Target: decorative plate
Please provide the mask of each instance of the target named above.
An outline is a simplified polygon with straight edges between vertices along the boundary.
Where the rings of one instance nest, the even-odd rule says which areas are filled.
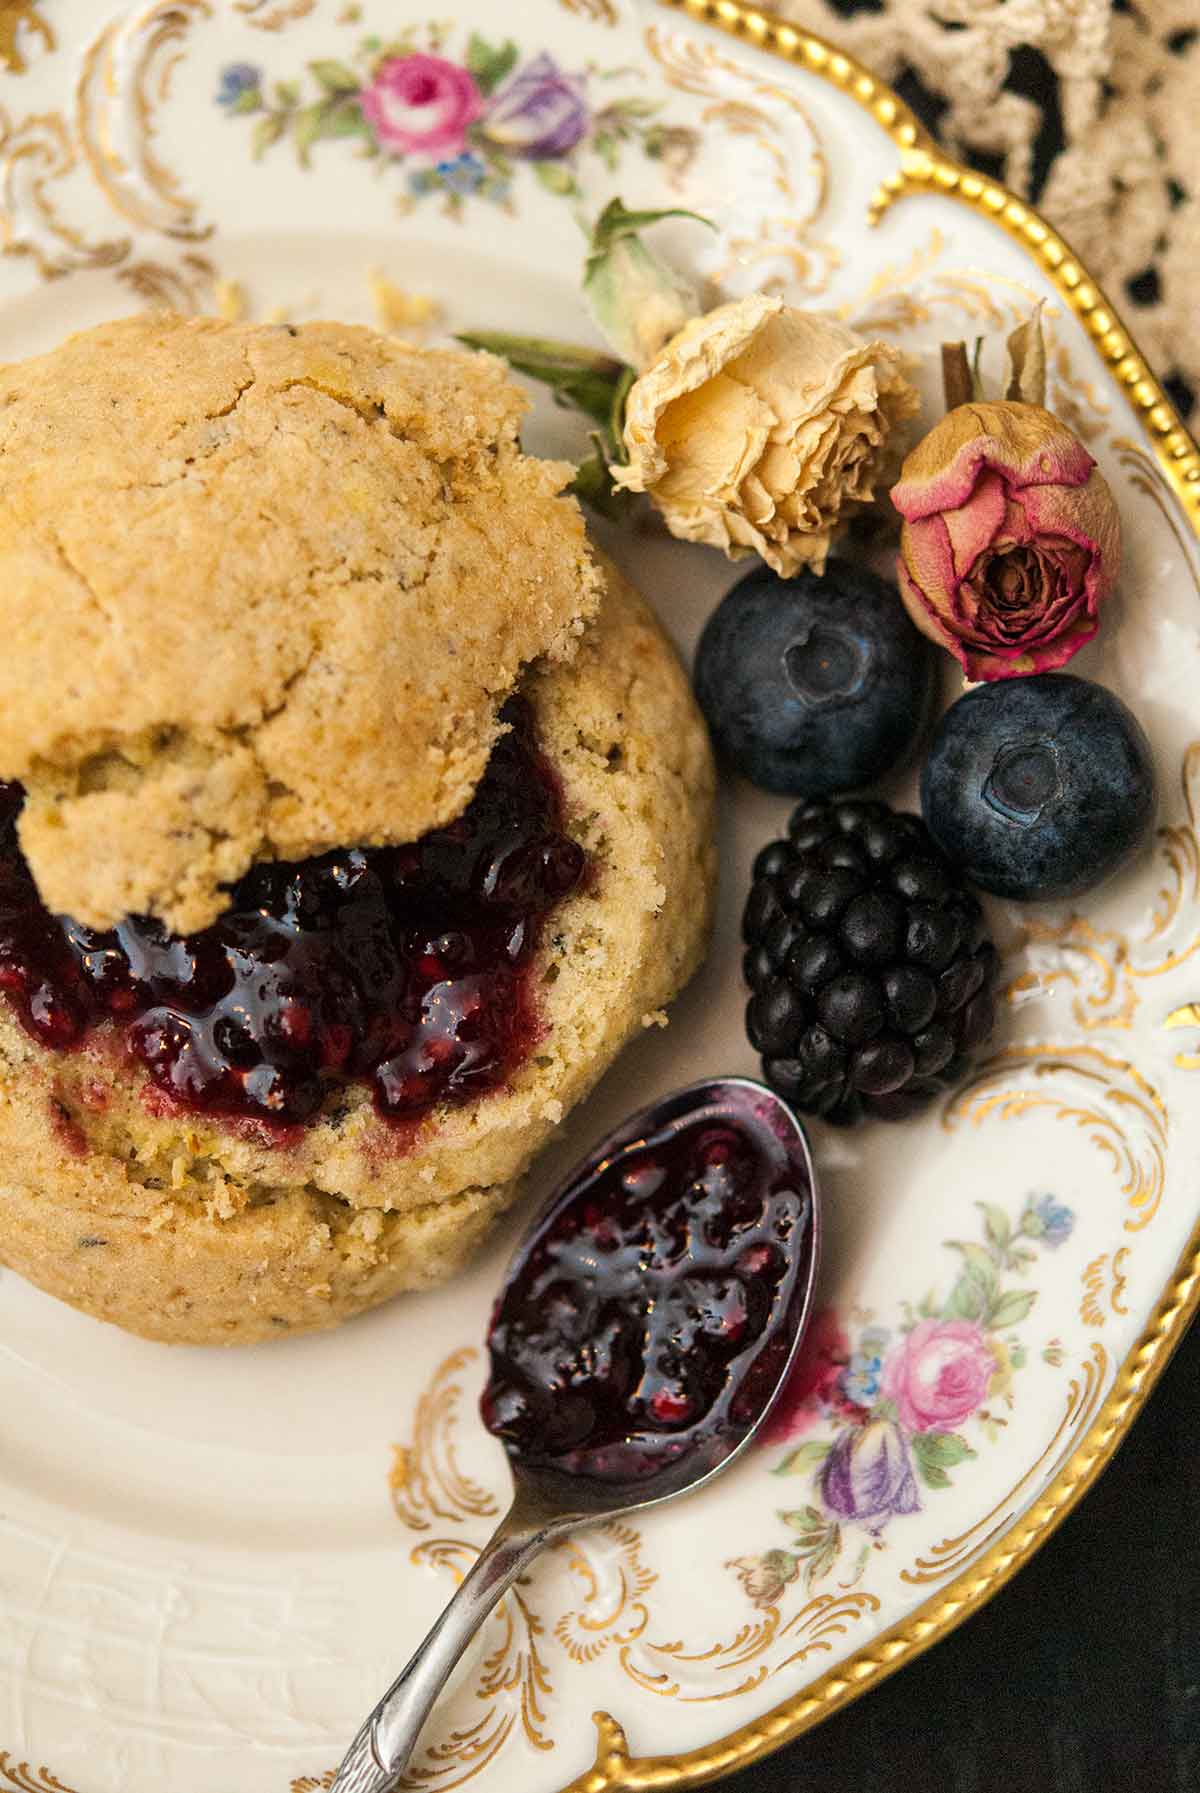
[[[1200,1296],[1200,747],[1193,715],[1200,658],[1200,458],[1104,297],[1046,223],[990,182],[944,160],[898,99],[829,46],[733,4],[541,0],[502,10],[483,0],[115,0],[10,0],[0,7],[0,329],[7,358],[47,348],[69,330],[142,306],[388,322],[435,335],[469,326],[588,336],[578,294],[580,224],[617,191],[633,206],[692,205],[718,226],[662,225],[662,245],[721,295],[769,285],[897,340],[917,357],[930,405],[940,336],[1000,338],[1035,297],[1046,297],[1053,405],[1084,435],[1119,497],[1127,543],[1122,604],[1074,667],[1123,691],[1151,732],[1162,781],[1154,849],[1082,912],[992,908],[1006,951],[1004,1025],[994,1053],[968,1086],[919,1124],[814,1137],[826,1197],[828,1249],[805,1386],[763,1446],[705,1494],[552,1550],[495,1616],[430,1727],[406,1786],[539,1793],[689,1786],[798,1734],[945,1632],[999,1587],[1086,1489],[1130,1423]],[[485,1317],[513,1230],[468,1275],[439,1294],[404,1300],[334,1335],[225,1354],[152,1347],[80,1317],[5,1274],[0,1289],[0,1785],[40,1793],[314,1793],[489,1531],[508,1491],[503,1456],[475,1419]],[[781,823],[787,806],[728,783],[723,799],[723,898],[715,953],[662,1032],[651,1029],[567,1126],[543,1182],[652,1089],[755,1066],[742,1032],[737,916],[753,850]],[[688,649],[734,569],[647,528],[616,535],[612,546]],[[576,425],[541,401],[527,439],[549,453],[580,450]]]

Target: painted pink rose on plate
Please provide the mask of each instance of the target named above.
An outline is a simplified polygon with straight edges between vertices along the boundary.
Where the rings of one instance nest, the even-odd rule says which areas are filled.
[[[358,97],[362,112],[381,148],[396,156],[419,152],[442,159],[453,158],[463,151],[467,128],[482,114],[483,100],[473,76],[464,68],[438,55],[415,53],[386,60],[379,67],[372,82]]]
[[[888,1359],[883,1372],[882,1394],[894,1403],[900,1424],[912,1432],[950,1431],[970,1417],[981,1405],[998,1364],[978,1325],[965,1320],[930,1320],[920,1321]]]

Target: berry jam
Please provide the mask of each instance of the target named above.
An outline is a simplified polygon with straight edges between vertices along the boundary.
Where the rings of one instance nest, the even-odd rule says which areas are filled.
[[[584,850],[563,833],[561,797],[554,773],[538,751],[531,709],[513,698],[502,713],[507,724],[469,807],[459,819],[403,848],[337,850],[303,862],[255,865],[231,890],[229,910],[202,933],[174,937],[153,919],[132,918],[108,933],[92,930],[43,908],[16,838],[22,787],[0,784],[0,985],[26,1029],[45,1047],[70,1049],[101,1021],[116,1023],[130,1052],[167,1096],[186,1108],[291,1125],[315,1115],[331,1085],[366,1081],[384,1115],[416,1119],[436,1103],[468,1101],[503,1084],[537,1036],[537,1022],[528,975],[544,916],[576,886],[584,870]]]
[[[811,1174],[798,1130],[784,1138],[756,1086],[730,1083],[717,1101],[693,1104],[672,1121],[661,1108],[636,1117],[623,1139],[587,1161],[549,1205],[519,1250],[494,1311],[490,1333],[491,1375],[481,1403],[484,1423],[525,1466],[609,1483],[644,1484],[684,1457],[697,1473],[725,1459],[763,1415],[788,1361],[812,1280],[814,1249]]]

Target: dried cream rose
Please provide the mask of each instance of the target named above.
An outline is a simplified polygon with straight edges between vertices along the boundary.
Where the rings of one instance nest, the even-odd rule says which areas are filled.
[[[626,402],[624,440],[629,464],[610,469],[615,486],[649,494],[674,536],[720,546],[731,559],[755,550],[777,573],[787,577],[805,565],[823,570],[832,541],[857,507],[872,501],[876,484],[887,476],[887,447],[892,428],[918,411],[919,398],[900,370],[900,356],[890,345],[867,341],[834,320],[793,309],[775,297],[755,293],[690,320],[632,385]]]

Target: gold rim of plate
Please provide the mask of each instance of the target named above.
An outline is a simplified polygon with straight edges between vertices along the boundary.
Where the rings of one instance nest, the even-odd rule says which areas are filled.
[[[748,1766],[804,1733],[948,1634],[1006,1583],[1075,1507],[1108,1463],[1200,1306],[1200,1223],[1199,1219],[1156,1307],[1082,1439],[1033,1505],[1002,1537],[914,1612],[798,1693],[720,1739],[681,1754],[632,1758],[621,1725],[606,1711],[594,1713],[599,1740],[594,1764],[560,1793],[643,1793],[649,1789],[684,1789]],[[656,0],[657,5],[683,14],[821,78],[854,100],[900,149],[899,165],[872,197],[869,220],[874,225],[898,199],[917,192],[937,192],[996,222],[1031,256],[1091,335],[1100,356],[1125,394],[1196,539],[1200,542],[1200,448],[1176,412],[1100,284],[1062,238],[1035,209],[999,184],[945,155],[901,98],[855,59],[820,37],[739,0]],[[32,1793],[68,1793],[62,1782],[0,1751],[0,1781]]]
[[[1198,1220],[1151,1319],[1117,1373],[1113,1386],[1080,1443],[1035,1503],[1001,1539],[913,1613],[788,1700],[719,1740],[679,1755],[631,1758],[621,1726],[606,1712],[595,1713],[599,1748],[593,1767],[564,1788],[562,1793],[642,1793],[645,1789],[686,1788],[747,1766],[804,1733],[950,1633],[1015,1574],[1074,1508],[1109,1462],[1200,1306],[1200,1225]],[[1136,412],[1138,421],[1196,536],[1200,541],[1200,447],[1181,420],[1097,279],[1037,210],[998,183],[946,156],[904,102],[859,62],[826,40],[739,0],[656,0],[659,5],[711,26],[824,79],[857,102],[901,149],[900,165],[874,195],[869,222],[876,223],[896,200],[918,191],[940,193],[995,221],[1032,256],[1091,335],[1099,353]]]

